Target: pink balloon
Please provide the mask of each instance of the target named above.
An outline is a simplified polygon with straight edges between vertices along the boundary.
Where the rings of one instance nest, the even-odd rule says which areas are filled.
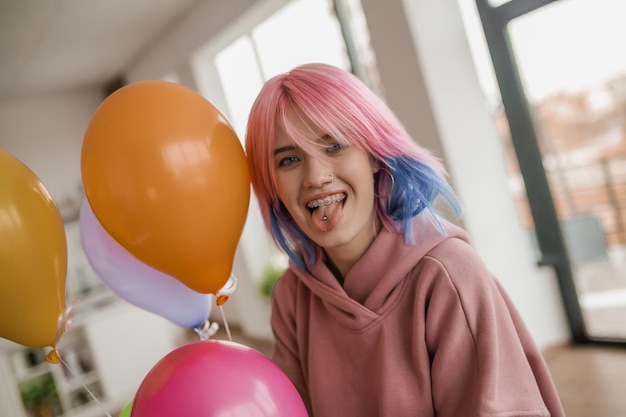
[[[79,222],[81,241],[87,259],[94,270],[105,285],[111,289],[114,293],[132,304],[159,315],[184,328],[194,328],[202,326],[210,314],[214,296],[209,294],[203,294],[192,290],[176,279],[152,268],[137,259],[118,244],[105,230],[98,221],[85,198],[81,207]]]
[[[215,340],[206,340],[191,343],[181,346],[164,357],[151,369],[142,382],[134,398],[130,417],[169,417],[174,416],[197,417],[237,416],[272,417],[307,417],[306,409],[295,387],[283,372],[267,357],[255,350],[234,342]]]

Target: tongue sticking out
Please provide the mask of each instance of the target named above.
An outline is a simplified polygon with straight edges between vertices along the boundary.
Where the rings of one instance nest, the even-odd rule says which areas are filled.
[[[342,202],[338,202],[329,205],[320,207],[312,213],[312,219],[315,226],[320,230],[324,232],[330,231],[335,227],[339,220],[341,215],[343,206]]]

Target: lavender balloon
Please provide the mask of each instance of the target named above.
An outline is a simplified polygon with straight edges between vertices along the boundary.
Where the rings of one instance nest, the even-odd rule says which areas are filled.
[[[86,198],[81,207],[79,223],[82,245],[88,261],[101,280],[117,295],[132,304],[161,316],[175,324],[185,328],[194,328],[202,326],[209,317],[214,297],[210,294],[199,293],[189,288],[174,278],[150,267],[137,259],[118,244],[104,229],[95,216]]]

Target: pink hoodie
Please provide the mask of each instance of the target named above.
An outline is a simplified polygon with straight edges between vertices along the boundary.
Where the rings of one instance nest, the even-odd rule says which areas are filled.
[[[298,388],[311,416],[320,417],[409,417],[531,417],[563,417],[564,413],[547,367],[517,311],[506,294],[470,246],[467,234],[460,228],[446,223],[447,237],[442,236],[433,228],[415,227],[416,245],[405,245],[402,235],[383,230],[360,261],[353,267],[345,278],[343,287],[324,264],[323,253],[318,253],[317,262],[308,264],[306,273],[293,264],[279,281],[274,291],[272,321],[276,344],[273,358]]]

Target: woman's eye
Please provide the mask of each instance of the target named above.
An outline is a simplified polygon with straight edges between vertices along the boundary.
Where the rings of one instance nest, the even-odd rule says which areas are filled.
[[[299,158],[295,156],[287,156],[289,157],[285,157],[279,160],[278,165],[278,167],[286,167],[291,165],[299,161]]]
[[[326,153],[328,154],[337,152],[343,149],[344,149],[344,145],[339,143],[334,143],[326,148]]]

